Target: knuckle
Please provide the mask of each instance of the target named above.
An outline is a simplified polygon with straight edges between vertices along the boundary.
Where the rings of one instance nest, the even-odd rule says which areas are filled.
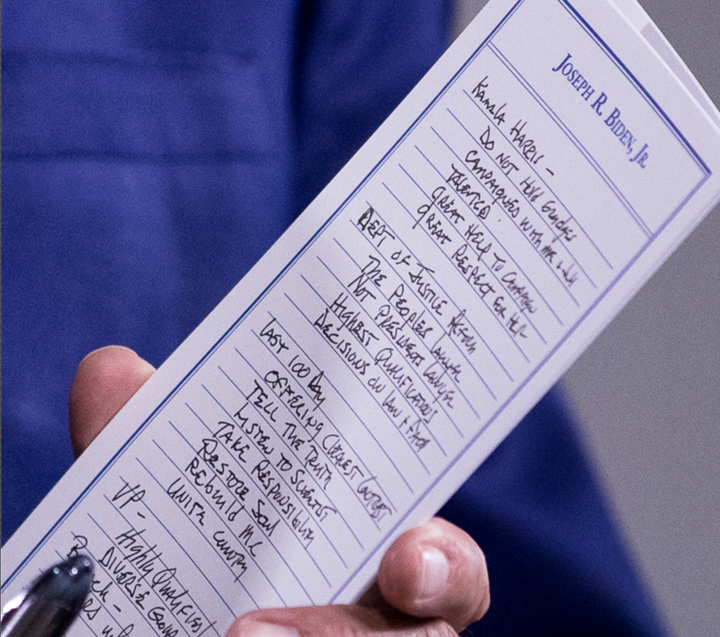
[[[428,621],[418,632],[416,637],[458,637],[458,633],[446,622],[439,619]]]

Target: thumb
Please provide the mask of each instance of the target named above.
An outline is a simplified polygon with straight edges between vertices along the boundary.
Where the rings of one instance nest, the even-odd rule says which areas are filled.
[[[484,554],[472,538],[466,532],[444,520],[436,517],[426,524],[407,531],[394,542],[383,557],[378,574],[378,585],[384,599],[395,608],[415,617],[443,619],[459,631],[482,617],[488,609],[490,602],[490,591],[488,574]]]
[[[111,419],[155,371],[154,367],[136,354],[133,350],[119,346],[109,346],[91,352],[81,362],[71,385],[68,402],[70,436],[73,452],[76,458],[80,455]]]

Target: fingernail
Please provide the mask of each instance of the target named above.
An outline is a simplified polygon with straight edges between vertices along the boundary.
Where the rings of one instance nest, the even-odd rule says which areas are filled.
[[[449,565],[446,556],[438,549],[434,547],[424,547],[422,553],[423,565],[422,565],[421,588],[419,592],[419,598],[423,600],[431,599],[445,592],[447,585],[449,570]]]
[[[299,635],[294,629],[280,625],[251,621],[244,621],[238,624],[233,624],[225,637],[299,637]]]

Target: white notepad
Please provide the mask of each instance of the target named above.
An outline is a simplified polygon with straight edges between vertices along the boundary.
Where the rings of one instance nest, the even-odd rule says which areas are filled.
[[[391,116],[268,253],[133,398],[2,550],[2,599],[13,596],[43,568],[80,549],[96,561],[95,589],[70,634],[144,634],[223,635],[235,616],[257,607],[350,602],[368,585],[387,546],[400,532],[429,518],[512,429],[718,200],[720,189],[720,115],[643,10],[632,0],[493,0]]]

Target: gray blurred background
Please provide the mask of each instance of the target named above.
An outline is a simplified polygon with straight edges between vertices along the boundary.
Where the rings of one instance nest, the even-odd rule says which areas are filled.
[[[720,207],[715,209],[562,379],[584,433],[586,445],[642,577],[655,598],[671,631],[679,637],[717,637],[720,633]],[[639,0],[641,4],[692,71],[715,105],[720,105],[720,0]],[[484,4],[486,0],[458,0],[455,30],[460,30]]]

